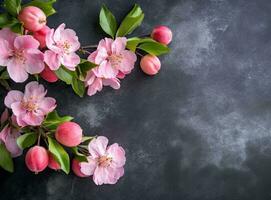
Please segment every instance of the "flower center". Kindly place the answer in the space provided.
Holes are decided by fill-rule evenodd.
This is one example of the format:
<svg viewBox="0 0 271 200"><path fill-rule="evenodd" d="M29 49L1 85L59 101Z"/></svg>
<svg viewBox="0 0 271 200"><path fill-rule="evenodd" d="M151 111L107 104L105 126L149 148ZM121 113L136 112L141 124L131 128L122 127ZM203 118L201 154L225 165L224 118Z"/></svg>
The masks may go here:
<svg viewBox="0 0 271 200"><path fill-rule="evenodd" d="M121 62L123 58L122 55L115 55L113 54L109 56L108 59L112 65L112 66L117 67Z"/></svg>
<svg viewBox="0 0 271 200"><path fill-rule="evenodd" d="M65 54L66 52L66 54L70 53L70 49L71 45L66 41L60 45L62 48Z"/></svg>
<svg viewBox="0 0 271 200"><path fill-rule="evenodd" d="M102 157L98 158L98 165L102 167L107 167L111 164L112 160L112 158L110 157L104 156L100 156Z"/></svg>
<svg viewBox="0 0 271 200"><path fill-rule="evenodd" d="M31 97L29 101L22 101L21 103L22 107L28 111L29 112L35 111L37 108L37 103L36 105L35 101L31 100Z"/></svg>
<svg viewBox="0 0 271 200"><path fill-rule="evenodd" d="M24 56L23 50L15 50L14 52L14 56L16 60L23 64L25 64L26 60Z"/></svg>

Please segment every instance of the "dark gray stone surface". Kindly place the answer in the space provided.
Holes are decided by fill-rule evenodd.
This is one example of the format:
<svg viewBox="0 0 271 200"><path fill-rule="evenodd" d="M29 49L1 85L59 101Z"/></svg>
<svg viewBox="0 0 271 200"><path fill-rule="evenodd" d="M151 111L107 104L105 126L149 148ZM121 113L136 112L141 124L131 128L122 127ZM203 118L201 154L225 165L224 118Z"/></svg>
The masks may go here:
<svg viewBox="0 0 271 200"><path fill-rule="evenodd" d="M82 44L95 44L104 36L97 25L100 6L105 2L120 20L135 2L140 4L146 15L144 22L134 35L148 34L156 24L170 25L174 33L174 40L170 46L172 50L171 54L161 57L162 65L161 73L154 77L147 77L142 73L137 65L133 73L124 80L120 90L106 89L93 97L78 98L69 87L61 83L55 84L45 84L49 94L57 99L59 113L72 115L82 126L87 134L96 134L105 135L110 138L110 142L119 142L127 151L127 163L125 167L125 176L115 185L95 186L91 180L78 178L72 175L68 176L47 170L37 176L27 171L22 158L16 159L16 172L11 175L0 170L0 199L33 200L68 200L72 199L119 200L181 200L266 200L271 198L271 135L270 131L271 91L271 70L270 66L271 56L271 2L267 0L141 0L136 1L119 0L96 1L86 0L59 0L56 6L58 13L50 18L49 25L53 27L63 22L77 31ZM0 98L2 103L5 95L1 89ZM12 87L22 87L17 84Z"/></svg>

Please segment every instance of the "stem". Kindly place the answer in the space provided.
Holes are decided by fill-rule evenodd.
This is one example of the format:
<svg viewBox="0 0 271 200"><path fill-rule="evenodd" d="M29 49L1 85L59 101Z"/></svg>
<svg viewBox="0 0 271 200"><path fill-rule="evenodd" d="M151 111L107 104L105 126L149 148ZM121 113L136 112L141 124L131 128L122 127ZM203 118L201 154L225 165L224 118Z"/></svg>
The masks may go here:
<svg viewBox="0 0 271 200"><path fill-rule="evenodd" d="M82 49L97 48L99 46L97 45L84 45L86 46L81 46Z"/></svg>
<svg viewBox="0 0 271 200"><path fill-rule="evenodd" d="M38 140L37 145L40 146L40 142L41 134L42 134L39 126L38 131Z"/></svg>
<svg viewBox="0 0 271 200"><path fill-rule="evenodd" d="M136 54L142 57L144 56L140 53L138 52L137 52L135 52Z"/></svg>

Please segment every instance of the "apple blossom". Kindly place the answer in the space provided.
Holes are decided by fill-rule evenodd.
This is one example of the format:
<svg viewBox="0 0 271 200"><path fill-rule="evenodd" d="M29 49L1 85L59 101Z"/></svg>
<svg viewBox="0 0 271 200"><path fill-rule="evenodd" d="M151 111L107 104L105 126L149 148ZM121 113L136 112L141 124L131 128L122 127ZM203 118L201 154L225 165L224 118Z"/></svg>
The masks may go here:
<svg viewBox="0 0 271 200"><path fill-rule="evenodd" d="M46 24L46 16L43 11L39 8L34 6L26 6L28 7L24 7L20 12L18 16L19 19L22 23L25 28L30 31L37 31L43 28Z"/></svg>
<svg viewBox="0 0 271 200"><path fill-rule="evenodd" d="M94 63L98 65L99 66L92 69L92 70L97 77L107 79L116 78L120 71L124 74L129 74L132 70L136 61L137 58L135 54L131 51L125 49L126 47L127 39L124 37L117 37L114 41L110 38L106 38L101 40L98 45L97 50L92 53L88 58L89 61Z"/></svg>
<svg viewBox="0 0 271 200"><path fill-rule="evenodd" d="M15 90L11 90L7 95L4 100L5 104L8 108L11 108L13 113L16 117L17 122L19 126L27 126L25 125L37 126L41 125L46 115L54 110L56 106L56 99L49 97L45 97L47 92L42 85L34 81L27 84L25 88L25 92L23 93L20 91Z"/></svg>
<svg viewBox="0 0 271 200"><path fill-rule="evenodd" d="M140 65L143 72L149 75L154 75L158 73L161 67L161 63L158 57L157 57L153 55L148 54L143 57L142 58L140 62Z"/></svg>
<svg viewBox="0 0 271 200"><path fill-rule="evenodd" d="M120 83L119 79L115 78L106 79L104 78L100 78L95 75L93 71L89 71L85 79L85 86L88 87L87 93L90 97L91 96L97 93L97 91L101 91L104 85L105 86L110 86L114 89L119 89L120 87Z"/></svg>
<svg viewBox="0 0 271 200"><path fill-rule="evenodd" d="M0 142L4 143L6 148L10 153L12 157L17 157L21 155L22 155L23 152L22 149L20 149L16 142L17 138L21 135L19 131L9 125L6 125L0 132Z"/></svg>
<svg viewBox="0 0 271 200"><path fill-rule="evenodd" d="M48 166L49 158L47 151L44 147L39 146L35 146L31 148L30 148L26 154L25 159L26 166L27 166L30 171L37 173L42 171Z"/></svg>
<svg viewBox="0 0 271 200"><path fill-rule="evenodd" d="M100 136L95 139L91 140L88 146L89 154L90 154L87 158L89 162L81 162L80 164L81 168L81 172L86 175L93 175L93 180L96 185L109 184L115 184L119 178L123 176L124 172L124 166L126 161L125 152L123 148L116 143L108 146L108 140L105 136Z"/></svg>
<svg viewBox="0 0 271 200"><path fill-rule="evenodd" d="M80 48L80 44L76 35L75 31L71 29L65 29L65 25L63 22L56 30L52 29L50 30L46 36L46 44L49 50L45 51L44 59L46 63L50 68L52 70L56 70L62 65L63 65L68 69L74 71L76 66L80 63L80 58L75 52Z"/></svg>
<svg viewBox="0 0 271 200"><path fill-rule="evenodd" d="M27 73L31 74L35 74L39 73L44 69L43 54L38 48L39 46L39 42L29 35L25 35L19 36L11 31L10 29L6 28L0 30L0 65L7 66L7 70L11 78L16 82L24 82L28 77Z"/></svg>
<svg viewBox="0 0 271 200"><path fill-rule="evenodd" d="M82 130L80 126L77 123L73 122L64 122L58 126L55 134L56 140L60 143L68 147L72 147L76 146L80 144L82 139Z"/></svg>
<svg viewBox="0 0 271 200"><path fill-rule="evenodd" d="M158 26L154 28L151 34L151 37L158 42L163 44L168 45L172 40L172 31L166 26Z"/></svg>

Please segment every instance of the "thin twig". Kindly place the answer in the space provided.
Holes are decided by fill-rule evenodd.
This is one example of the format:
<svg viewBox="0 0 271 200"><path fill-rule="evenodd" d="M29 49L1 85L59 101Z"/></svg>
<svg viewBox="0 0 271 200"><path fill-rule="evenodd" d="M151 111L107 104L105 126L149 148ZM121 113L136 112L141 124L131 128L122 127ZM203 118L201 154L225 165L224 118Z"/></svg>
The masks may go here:
<svg viewBox="0 0 271 200"><path fill-rule="evenodd" d="M84 45L86 46L81 46L82 49L97 48L99 46L97 45Z"/></svg>

